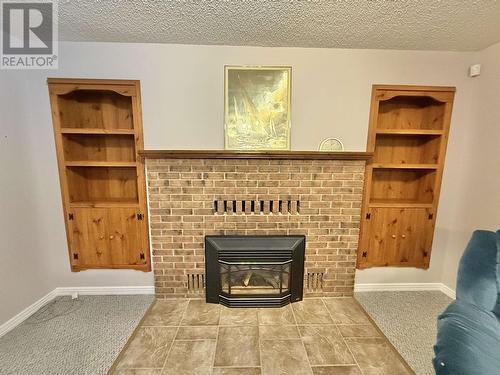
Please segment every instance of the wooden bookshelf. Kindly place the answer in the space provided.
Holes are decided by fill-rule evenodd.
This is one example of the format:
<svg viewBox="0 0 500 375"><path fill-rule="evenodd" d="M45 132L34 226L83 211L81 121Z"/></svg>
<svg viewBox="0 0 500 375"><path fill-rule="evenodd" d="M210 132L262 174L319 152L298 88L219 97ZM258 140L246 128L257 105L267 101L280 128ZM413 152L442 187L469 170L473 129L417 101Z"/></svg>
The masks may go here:
<svg viewBox="0 0 500 375"><path fill-rule="evenodd" d="M150 271L150 263L144 164L138 155L136 151L143 148L140 97L140 86L139 81L63 79L48 79L58 163L71 269L77 271L94 268L127 268Z"/></svg>
<svg viewBox="0 0 500 375"><path fill-rule="evenodd" d="M373 159L367 164L362 212L361 233L358 251L358 268L388 266L428 268L430 259L434 229L455 89L451 87L403 86L376 85L373 87L367 150L374 153Z"/></svg>

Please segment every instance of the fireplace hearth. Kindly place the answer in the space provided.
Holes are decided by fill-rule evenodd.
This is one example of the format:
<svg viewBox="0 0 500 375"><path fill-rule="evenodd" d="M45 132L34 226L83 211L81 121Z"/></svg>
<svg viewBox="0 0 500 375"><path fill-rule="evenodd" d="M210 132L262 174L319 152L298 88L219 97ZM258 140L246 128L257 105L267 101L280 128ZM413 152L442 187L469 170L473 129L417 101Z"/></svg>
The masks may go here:
<svg viewBox="0 0 500 375"><path fill-rule="evenodd" d="M206 294L206 302L211 303L219 303L229 307L277 307L302 300L303 296L305 236L296 235L292 236L205 236Z"/></svg>

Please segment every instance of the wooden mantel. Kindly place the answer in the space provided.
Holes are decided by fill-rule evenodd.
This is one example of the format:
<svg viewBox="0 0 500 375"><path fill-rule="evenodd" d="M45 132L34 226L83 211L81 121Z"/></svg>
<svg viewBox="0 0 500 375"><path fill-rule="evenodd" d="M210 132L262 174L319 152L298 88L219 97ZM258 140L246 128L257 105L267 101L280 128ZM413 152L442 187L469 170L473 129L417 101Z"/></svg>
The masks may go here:
<svg viewBox="0 0 500 375"><path fill-rule="evenodd" d="M139 155L144 158L151 159L264 159L287 160L368 160L372 158L373 152L334 152L312 151L240 151L218 150L139 150Z"/></svg>

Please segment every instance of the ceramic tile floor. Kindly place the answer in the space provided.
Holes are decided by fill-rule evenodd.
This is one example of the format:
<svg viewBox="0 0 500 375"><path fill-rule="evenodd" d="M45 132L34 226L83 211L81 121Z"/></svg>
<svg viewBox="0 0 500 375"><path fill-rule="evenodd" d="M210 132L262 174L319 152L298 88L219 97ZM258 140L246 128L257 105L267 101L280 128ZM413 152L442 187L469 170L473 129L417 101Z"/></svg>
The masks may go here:
<svg viewBox="0 0 500 375"><path fill-rule="evenodd" d="M284 374L311 375L405 375L413 373L367 316L359 304L352 298L319 298L309 299L281 308L231 309L218 305L206 304L204 300L157 300L148 312L109 372L113 375L280 375Z"/></svg>

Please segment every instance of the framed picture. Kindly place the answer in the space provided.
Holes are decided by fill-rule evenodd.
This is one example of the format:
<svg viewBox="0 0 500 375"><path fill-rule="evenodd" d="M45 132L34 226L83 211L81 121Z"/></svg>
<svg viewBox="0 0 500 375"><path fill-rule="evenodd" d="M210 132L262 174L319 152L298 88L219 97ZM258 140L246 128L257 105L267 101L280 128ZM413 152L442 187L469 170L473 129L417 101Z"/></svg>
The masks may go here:
<svg viewBox="0 0 500 375"><path fill-rule="evenodd" d="M225 128L225 149L230 150L290 150L291 106L291 67L274 67L268 66L250 67L225 66L225 112L224 116Z"/></svg>

